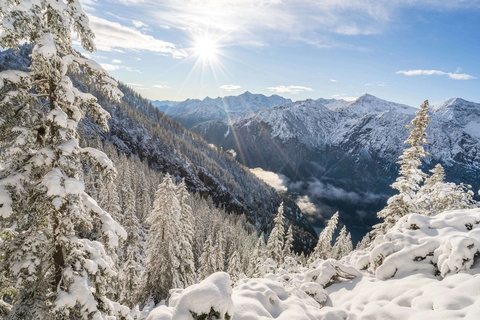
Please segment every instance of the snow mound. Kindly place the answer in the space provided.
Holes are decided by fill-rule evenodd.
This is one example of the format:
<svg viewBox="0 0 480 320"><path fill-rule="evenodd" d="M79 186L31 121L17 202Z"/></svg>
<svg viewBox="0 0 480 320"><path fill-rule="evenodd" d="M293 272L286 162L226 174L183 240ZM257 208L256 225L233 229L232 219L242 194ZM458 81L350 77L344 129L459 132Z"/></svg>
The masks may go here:
<svg viewBox="0 0 480 320"><path fill-rule="evenodd" d="M169 306L161 306L153 310L149 315L147 320L168 320L172 319L179 320L189 320L196 319L202 315L209 315L207 319L213 316L219 319L229 319L233 313L233 302L231 298L232 291L230 278L228 274L223 272L219 272L211 275L198 284L190 286L183 290L174 288L171 292L171 297L169 302Z"/></svg>
<svg viewBox="0 0 480 320"><path fill-rule="evenodd" d="M480 252L480 209L470 209L468 210L460 210L448 211L432 217L418 214L411 214L401 218L394 227L385 234L376 238L372 248L367 251L359 251L352 254L350 261L355 268L362 269L368 269L374 273L378 279L384 280L414 271L424 270L434 275L445 277L450 274L470 269Z"/></svg>
<svg viewBox="0 0 480 320"><path fill-rule="evenodd" d="M245 320L276 319L280 320L299 319L317 319L319 314L320 306L315 300L302 291L298 291L289 295L282 283L268 279L244 279L243 282L233 289L232 299L235 303L233 318L235 320ZM319 286L314 288L315 283L311 283L312 287L305 288L315 291L323 291L323 287Z"/></svg>

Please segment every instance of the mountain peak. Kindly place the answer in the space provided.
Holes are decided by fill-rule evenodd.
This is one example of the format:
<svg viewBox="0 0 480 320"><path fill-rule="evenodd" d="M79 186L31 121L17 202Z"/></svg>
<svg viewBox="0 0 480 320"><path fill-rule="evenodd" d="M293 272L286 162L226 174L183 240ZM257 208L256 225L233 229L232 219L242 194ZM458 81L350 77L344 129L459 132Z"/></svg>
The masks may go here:
<svg viewBox="0 0 480 320"><path fill-rule="evenodd" d="M379 98L367 93L365 93L354 101L346 105L344 109L349 111L357 115L382 112L389 111L406 114L414 114L416 108L405 105L387 101Z"/></svg>

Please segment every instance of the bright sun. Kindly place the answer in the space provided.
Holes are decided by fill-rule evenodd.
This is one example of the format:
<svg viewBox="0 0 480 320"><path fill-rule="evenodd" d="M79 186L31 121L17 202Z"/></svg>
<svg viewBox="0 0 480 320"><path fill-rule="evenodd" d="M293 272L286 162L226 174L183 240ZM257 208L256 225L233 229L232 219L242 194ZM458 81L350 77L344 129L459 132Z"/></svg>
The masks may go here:
<svg viewBox="0 0 480 320"><path fill-rule="evenodd" d="M217 51L217 46L216 41L211 38L207 37L199 37L195 39L195 53L201 58L207 60L212 60L216 57Z"/></svg>

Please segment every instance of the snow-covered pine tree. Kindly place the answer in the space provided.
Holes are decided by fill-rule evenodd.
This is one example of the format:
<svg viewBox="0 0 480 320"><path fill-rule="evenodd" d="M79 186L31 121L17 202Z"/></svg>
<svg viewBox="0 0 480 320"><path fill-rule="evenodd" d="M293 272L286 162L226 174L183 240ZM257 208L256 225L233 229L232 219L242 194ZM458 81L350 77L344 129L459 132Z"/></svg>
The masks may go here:
<svg viewBox="0 0 480 320"><path fill-rule="evenodd" d="M328 220L327 225L322 231L319 236L317 244L314 250L311 254L309 258L309 263L313 262L318 259L322 259L325 260L331 257L332 247L331 242L332 244L333 235L337 227L339 213L337 212Z"/></svg>
<svg viewBox="0 0 480 320"><path fill-rule="evenodd" d="M212 239L211 235L209 235L203 246L203 251L199 259L200 266L198 270L198 276L199 280L203 280L216 271L216 264L214 251L214 247L212 244Z"/></svg>
<svg viewBox="0 0 480 320"><path fill-rule="evenodd" d="M275 261L277 265L283 262L283 249L285 240L284 237L285 233L284 228L284 218L283 214L284 210L283 204L282 202L280 206L279 206L277 214L274 220L275 224L270 234L268 239L266 248L267 256Z"/></svg>
<svg viewBox="0 0 480 320"><path fill-rule="evenodd" d="M458 185L451 182L445 182L445 175L444 168L438 163L430 172L433 174L430 177L426 178L423 185L418 192L417 197L417 205L421 213L428 215L435 215L444 211L457 209L472 208L477 207L477 202L473 199L474 193L469 187L462 184Z"/></svg>
<svg viewBox="0 0 480 320"><path fill-rule="evenodd" d="M419 191L421 184L427 176L421 169L421 159L429 155L422 146L428 142L426 138L426 129L430 119L428 112L429 104L427 99L416 113L416 117L412 121L412 125L405 126L410 132L409 136L404 143L411 146L405 149L398 162L400 165L399 176L391 186L400 192L392 197L388 200L386 207L377 214L378 217L384 219L384 222L376 225L372 233L374 237L385 232L392 227L399 218L407 214L417 211L417 192Z"/></svg>
<svg viewBox="0 0 480 320"><path fill-rule="evenodd" d="M192 248L194 234L192 222L193 220L192 209L188 203L189 194L184 179L178 186L177 196L179 200L181 213L180 218L181 236L178 244L180 248L180 255L178 258L180 263L179 270L180 275L185 286L191 285L194 283L196 270L195 271L194 258Z"/></svg>
<svg viewBox="0 0 480 320"><path fill-rule="evenodd" d="M293 240L294 242L293 233L292 225L290 225L287 231L287 233L285 239L285 243L283 252L283 256L285 257L294 255L293 248Z"/></svg>
<svg viewBox="0 0 480 320"><path fill-rule="evenodd" d="M181 208L179 200L177 196L177 188L168 172L158 187L155 197L153 209L147 218L147 222L150 226L147 242L145 270L143 274L139 300L144 303L151 299L156 304L168 297L169 290L173 288L183 288L187 285L184 281L180 268L181 264L180 258L182 254L181 248L178 243L182 241L183 231L180 221L181 215Z"/></svg>
<svg viewBox="0 0 480 320"><path fill-rule="evenodd" d="M0 236L2 240L0 268L3 279L2 286L13 283L16 293L8 319L104 319L109 316L128 317L128 309L109 300L106 295L110 278L116 274L112 260L106 253L118 244L118 236L125 236L125 232L84 190L81 156L87 157L93 164L94 169L111 178L115 171L111 162L104 153L92 148L79 148L77 126L87 109L91 118L97 121L103 130L107 130L108 113L102 109L94 96L81 92L73 86L67 72L81 72L112 98L119 99L122 95L116 84L98 64L82 57L72 48L71 31L76 33L85 50L94 51L93 34L88 25L88 20L78 0L54 0L20 1L7 0L0 3L1 36L0 47L17 49L25 40L33 46L29 71L8 70L0 73L0 137L5 148L1 154L3 166L0 170ZM100 225L101 237L96 241L83 237L95 223Z"/></svg>
<svg viewBox="0 0 480 320"><path fill-rule="evenodd" d="M332 248L331 258L338 260L347 255L353 250L353 246L350 233L347 233L346 228L346 226L343 226L337 238L335 243Z"/></svg>
<svg viewBox="0 0 480 320"><path fill-rule="evenodd" d="M240 259L240 257L237 251L234 251L229 260L227 272L230 276L232 283L234 284L238 281L239 277L242 272L242 265Z"/></svg>
<svg viewBox="0 0 480 320"><path fill-rule="evenodd" d="M260 275L260 268L266 258L266 247L264 239L264 235L265 234L261 233L257 241L254 249L249 260L249 264L247 270L247 276L252 277L259 277Z"/></svg>
<svg viewBox="0 0 480 320"><path fill-rule="evenodd" d="M361 250L365 249L370 245L371 241L370 235L367 233L362 239L360 242L358 242L356 247L355 250Z"/></svg>
<svg viewBox="0 0 480 320"><path fill-rule="evenodd" d="M217 233L216 237L215 244L213 248L213 252L214 258L213 256L214 266L214 272L224 271L225 267L225 257L226 239L223 230L221 230Z"/></svg>
<svg viewBox="0 0 480 320"><path fill-rule="evenodd" d="M120 302L132 308L136 304L137 292L140 281L140 273L142 268L141 241L141 226L138 220L135 206L136 200L135 195L132 189L132 176L129 164L126 160L124 168L123 177L120 185L122 197L122 223L127 235L126 240L121 243L121 269L119 275L119 292Z"/></svg>

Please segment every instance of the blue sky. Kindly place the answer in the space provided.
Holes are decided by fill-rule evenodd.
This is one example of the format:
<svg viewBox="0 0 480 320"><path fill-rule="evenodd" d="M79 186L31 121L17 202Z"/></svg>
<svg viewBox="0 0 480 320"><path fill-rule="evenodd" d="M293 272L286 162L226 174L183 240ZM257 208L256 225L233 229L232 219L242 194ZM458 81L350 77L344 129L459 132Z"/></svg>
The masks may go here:
<svg viewBox="0 0 480 320"><path fill-rule="evenodd" d="M82 0L84 8L90 18L91 26L96 35L97 50L89 56L103 65L113 77L127 84L147 98L163 100L179 100L240 94L247 90L253 93L276 94L296 100L311 98L337 98L352 99L366 92L387 100L418 106L427 98L434 105L455 96L480 103L480 0L341 0L181 0L156 1L152 0Z"/></svg>

